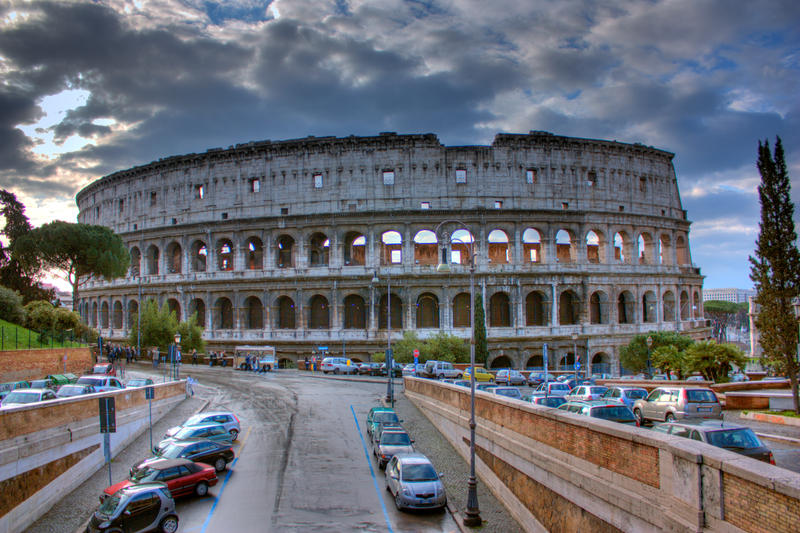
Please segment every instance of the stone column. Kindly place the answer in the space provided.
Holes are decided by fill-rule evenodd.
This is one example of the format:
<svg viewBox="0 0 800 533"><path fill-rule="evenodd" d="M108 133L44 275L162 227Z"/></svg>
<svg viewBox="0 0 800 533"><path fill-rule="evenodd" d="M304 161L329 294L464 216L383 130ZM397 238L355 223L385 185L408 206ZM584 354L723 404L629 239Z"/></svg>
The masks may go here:
<svg viewBox="0 0 800 533"><path fill-rule="evenodd" d="M551 327L559 325L558 314L558 296L557 283L551 283L551 300L552 304L551 311Z"/></svg>
<svg viewBox="0 0 800 533"><path fill-rule="evenodd" d="M214 322L214 314L213 310L214 306L214 302L212 299L212 294L210 291L206 291L206 311L206 328L214 337L214 332L216 328Z"/></svg>
<svg viewBox="0 0 800 533"><path fill-rule="evenodd" d="M217 272L217 258L216 243L214 239L213 235L210 229L206 229L206 247L207 251L206 262L206 272Z"/></svg>

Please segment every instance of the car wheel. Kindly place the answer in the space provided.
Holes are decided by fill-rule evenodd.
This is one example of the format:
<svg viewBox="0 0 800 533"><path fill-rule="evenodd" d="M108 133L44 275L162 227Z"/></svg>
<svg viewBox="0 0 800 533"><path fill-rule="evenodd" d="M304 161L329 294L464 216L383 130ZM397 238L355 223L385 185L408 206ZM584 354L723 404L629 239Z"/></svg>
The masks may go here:
<svg viewBox="0 0 800 533"><path fill-rule="evenodd" d="M400 492L398 489L398 493L395 496L395 505L397 509L401 511L403 510L403 506L400 500Z"/></svg>
<svg viewBox="0 0 800 533"><path fill-rule="evenodd" d="M456 379L462 379L463 375L460 373L456 375Z"/></svg>
<svg viewBox="0 0 800 533"><path fill-rule="evenodd" d="M174 533L178 530L179 520L177 515L167 515L160 523L159 528L162 533Z"/></svg>
<svg viewBox="0 0 800 533"><path fill-rule="evenodd" d="M217 472L221 472L225 470L227 462L223 458L219 457L215 462L214 465L215 469Z"/></svg>
<svg viewBox="0 0 800 533"><path fill-rule="evenodd" d="M209 488L207 483L201 481L196 485L195 489L195 493L198 497L202 497L208 494L208 488Z"/></svg>
<svg viewBox="0 0 800 533"><path fill-rule="evenodd" d="M675 416L671 413L667 413L665 417L665 422L670 423L675 421Z"/></svg>
<svg viewBox="0 0 800 533"><path fill-rule="evenodd" d="M238 437L239 431L235 429L231 429L229 433L232 441L236 441Z"/></svg>
<svg viewBox="0 0 800 533"><path fill-rule="evenodd" d="M445 378L444 374L440 374L436 377L440 380Z"/></svg>
<svg viewBox="0 0 800 533"><path fill-rule="evenodd" d="M339 373L339 369L337 368L338 369L334 369L333 373L335 374L333 375L338 375Z"/></svg>
<svg viewBox="0 0 800 533"><path fill-rule="evenodd" d="M645 422L640 409L636 408L638 409L634 409L634 414L636 418L639 422L640 426L644 426Z"/></svg>

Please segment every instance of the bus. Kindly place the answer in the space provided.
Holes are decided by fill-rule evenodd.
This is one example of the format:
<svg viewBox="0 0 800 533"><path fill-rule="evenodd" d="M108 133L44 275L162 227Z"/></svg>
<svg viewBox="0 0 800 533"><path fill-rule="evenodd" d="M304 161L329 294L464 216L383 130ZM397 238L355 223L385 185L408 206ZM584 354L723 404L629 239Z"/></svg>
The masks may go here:
<svg viewBox="0 0 800 533"><path fill-rule="evenodd" d="M276 349L272 346L259 346L241 345L235 347L234 356L234 367L238 369L243 362L244 364L246 356L254 356L257 358L259 369L270 371L274 370L277 366L276 355Z"/></svg>

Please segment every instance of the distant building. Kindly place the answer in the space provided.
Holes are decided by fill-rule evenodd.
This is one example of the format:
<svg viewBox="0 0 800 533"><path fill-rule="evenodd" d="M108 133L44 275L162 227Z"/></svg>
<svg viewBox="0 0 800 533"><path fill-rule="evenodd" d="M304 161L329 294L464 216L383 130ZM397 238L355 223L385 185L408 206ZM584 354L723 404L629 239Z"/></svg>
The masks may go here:
<svg viewBox="0 0 800 533"><path fill-rule="evenodd" d="M748 298L756 294L754 290L731 288L707 289L703 288L703 302L712 300L717 301L723 301L735 303L744 303L748 302Z"/></svg>

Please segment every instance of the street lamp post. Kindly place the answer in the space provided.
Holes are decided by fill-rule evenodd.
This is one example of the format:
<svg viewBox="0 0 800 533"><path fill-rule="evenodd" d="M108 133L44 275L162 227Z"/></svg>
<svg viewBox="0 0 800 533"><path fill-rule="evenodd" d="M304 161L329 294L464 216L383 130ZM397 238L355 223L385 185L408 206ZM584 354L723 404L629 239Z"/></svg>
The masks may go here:
<svg viewBox="0 0 800 533"><path fill-rule="evenodd" d="M646 339L647 349L647 365L648 379L652 379L651 353L651 349L653 342L652 336L648 336Z"/></svg>
<svg viewBox="0 0 800 533"><path fill-rule="evenodd" d="M464 524L469 527L476 527L481 525L482 521L480 514L477 492L477 485L475 471L475 431L476 427L475 416L475 308L474 281L475 263L474 238L470 232L469 248L470 260L469 280L470 284L470 420L469 424L470 430L470 473L468 481L468 488L467 503ZM437 270L441 272L449 271L450 258L447 252L447 244L445 244L444 262L438 265ZM463 222L456 220L444 220L437 225L434 231L438 241L439 230L446 223L452 223L467 227Z"/></svg>
<svg viewBox="0 0 800 533"><path fill-rule="evenodd" d="M172 358L171 362L172 368L172 379L175 380L179 379L179 369L177 365L177 356L179 348L181 336L178 332L174 336L175 347L172 351Z"/></svg>
<svg viewBox="0 0 800 533"><path fill-rule="evenodd" d="M387 371L387 384L386 401L389 402L392 407L394 407L393 383L393 356L391 348L391 276L389 272L387 275L387 346L385 358L385 362ZM378 273L376 270L372 282L377 283L379 282Z"/></svg>
<svg viewBox="0 0 800 533"><path fill-rule="evenodd" d="M577 352L577 341L578 335L575 333L572 334L573 346L574 372L576 382L578 379L578 372L580 364Z"/></svg>

